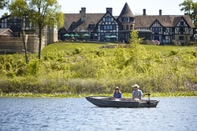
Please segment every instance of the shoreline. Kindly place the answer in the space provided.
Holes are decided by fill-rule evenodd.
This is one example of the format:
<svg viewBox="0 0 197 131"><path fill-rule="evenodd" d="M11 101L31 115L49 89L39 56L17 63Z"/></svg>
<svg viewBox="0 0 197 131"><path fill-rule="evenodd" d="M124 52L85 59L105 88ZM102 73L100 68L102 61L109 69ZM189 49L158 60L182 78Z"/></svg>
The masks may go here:
<svg viewBox="0 0 197 131"><path fill-rule="evenodd" d="M107 96L112 97L112 94L87 94L83 93L79 94L71 93L60 93L46 94L42 94L26 93L1 93L0 96L0 98L10 97L11 98L17 97L22 98L22 97L27 98L82 98L88 96ZM151 98L156 97L197 97L197 92L178 92L174 93L151 93ZM127 98L131 97L131 93L123 93L123 98ZM144 96L144 98L149 98L146 96Z"/></svg>

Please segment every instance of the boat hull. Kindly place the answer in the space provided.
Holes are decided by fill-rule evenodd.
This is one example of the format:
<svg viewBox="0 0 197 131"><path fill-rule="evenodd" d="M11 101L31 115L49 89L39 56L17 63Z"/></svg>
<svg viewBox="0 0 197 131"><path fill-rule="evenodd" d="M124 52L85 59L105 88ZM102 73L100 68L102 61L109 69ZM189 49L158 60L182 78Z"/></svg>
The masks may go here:
<svg viewBox="0 0 197 131"><path fill-rule="evenodd" d="M114 107L121 108L119 107L128 108L135 108L152 107L156 107L159 102L158 100L145 100L135 101L130 98L127 98L115 99L112 97L98 97L90 96L85 98L91 103L99 107Z"/></svg>

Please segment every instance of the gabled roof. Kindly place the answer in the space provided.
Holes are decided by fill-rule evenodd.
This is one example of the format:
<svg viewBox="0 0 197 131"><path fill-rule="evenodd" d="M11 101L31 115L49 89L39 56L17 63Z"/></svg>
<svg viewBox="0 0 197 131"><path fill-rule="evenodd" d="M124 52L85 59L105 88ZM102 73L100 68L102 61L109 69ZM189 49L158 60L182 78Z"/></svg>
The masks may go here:
<svg viewBox="0 0 197 131"><path fill-rule="evenodd" d="M104 14L98 22L99 24L100 20L101 22L103 18L106 17L107 14L109 14L118 24L117 20L118 19L114 17L111 13L108 12Z"/></svg>
<svg viewBox="0 0 197 131"><path fill-rule="evenodd" d="M94 24L95 26L102 17L103 17L104 13L86 13L86 19L83 23L80 19L81 19L81 15L79 14L64 14L65 18L64 27L67 31L71 31L83 29L88 30L89 28L89 24ZM71 28L71 25L75 26L77 28L72 29L74 28ZM92 30L92 29L93 28L89 29Z"/></svg>
<svg viewBox="0 0 197 131"><path fill-rule="evenodd" d="M149 26L152 27L157 21L157 23L163 27L163 26L157 19Z"/></svg>
<svg viewBox="0 0 197 131"><path fill-rule="evenodd" d="M192 22L191 18L187 15L151 15L153 16L149 15L143 15L141 16L135 16L135 28L145 27L148 28L151 26L154 21L158 20L161 25L165 27L172 27L176 26L176 25L180 19L184 18L188 25L193 28L195 27L193 23Z"/></svg>
<svg viewBox="0 0 197 131"><path fill-rule="evenodd" d="M12 15L6 15L8 16L4 16L0 18L0 20L2 20L11 16Z"/></svg>
<svg viewBox="0 0 197 131"><path fill-rule="evenodd" d="M126 2L119 16L120 17L134 17L134 16L128 4Z"/></svg>
<svg viewBox="0 0 197 131"><path fill-rule="evenodd" d="M0 35L5 35L14 36L14 33L12 32L13 31L8 28L0 28Z"/></svg>

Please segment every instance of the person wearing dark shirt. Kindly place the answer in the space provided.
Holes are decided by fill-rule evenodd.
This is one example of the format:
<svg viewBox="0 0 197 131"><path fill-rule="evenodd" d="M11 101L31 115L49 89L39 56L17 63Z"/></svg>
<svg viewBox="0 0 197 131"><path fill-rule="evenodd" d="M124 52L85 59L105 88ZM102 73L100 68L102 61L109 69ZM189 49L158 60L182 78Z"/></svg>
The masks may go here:
<svg viewBox="0 0 197 131"><path fill-rule="evenodd" d="M117 88L116 86L113 97L116 99L122 98L122 94L118 86Z"/></svg>

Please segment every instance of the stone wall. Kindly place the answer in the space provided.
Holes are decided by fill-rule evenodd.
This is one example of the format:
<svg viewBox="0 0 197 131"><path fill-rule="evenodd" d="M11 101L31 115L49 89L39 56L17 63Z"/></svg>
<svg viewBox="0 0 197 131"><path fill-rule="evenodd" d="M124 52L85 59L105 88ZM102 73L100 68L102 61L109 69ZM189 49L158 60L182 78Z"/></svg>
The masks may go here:
<svg viewBox="0 0 197 131"><path fill-rule="evenodd" d="M22 53L24 51L24 47L22 37L11 37L7 35L0 35L0 53L5 53L3 54L10 53ZM39 40L38 36L33 34L30 34L25 36L25 41L27 45L27 51L33 53L34 53L38 52ZM42 46L40 47L44 48L45 44L45 40L44 37L42 41Z"/></svg>
<svg viewBox="0 0 197 131"><path fill-rule="evenodd" d="M22 49L24 49L22 38L23 37L10 37L7 35L0 35L0 52L9 53L22 52ZM27 42L27 35L25 38L25 42Z"/></svg>
<svg viewBox="0 0 197 131"><path fill-rule="evenodd" d="M37 35L33 34L29 34L28 36L27 43L27 51L33 53L37 53L38 52L39 44L39 39ZM45 47L45 40L43 37L42 42L41 50L42 49Z"/></svg>
<svg viewBox="0 0 197 131"><path fill-rule="evenodd" d="M12 53L17 53L15 52L22 53L24 51L24 47L21 34L20 33L20 37L14 37L9 35L5 33L1 35L0 36L0 53L5 53L3 54ZM42 31L42 44L41 49L42 49L49 44L58 41L58 32L57 28L53 27L44 27ZM36 53L38 52L39 44L39 39L37 33L38 35L38 28L36 28L36 30L35 34L26 34L25 41L27 45L27 51L32 53Z"/></svg>

